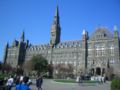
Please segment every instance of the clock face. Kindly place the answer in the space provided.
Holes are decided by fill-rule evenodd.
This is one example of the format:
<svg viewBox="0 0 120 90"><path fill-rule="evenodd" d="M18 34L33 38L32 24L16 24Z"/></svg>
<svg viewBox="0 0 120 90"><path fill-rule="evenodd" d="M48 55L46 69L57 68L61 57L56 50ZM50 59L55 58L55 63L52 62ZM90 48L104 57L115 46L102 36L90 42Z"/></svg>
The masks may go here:
<svg viewBox="0 0 120 90"><path fill-rule="evenodd" d="M53 29L52 28L51 33L56 32L56 31L57 30Z"/></svg>

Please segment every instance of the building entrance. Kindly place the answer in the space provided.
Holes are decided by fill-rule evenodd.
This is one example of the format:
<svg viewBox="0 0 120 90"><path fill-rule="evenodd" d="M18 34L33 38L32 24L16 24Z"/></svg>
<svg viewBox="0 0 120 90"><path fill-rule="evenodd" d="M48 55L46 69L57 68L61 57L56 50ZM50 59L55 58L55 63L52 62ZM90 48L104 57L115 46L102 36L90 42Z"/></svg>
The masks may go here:
<svg viewBox="0 0 120 90"><path fill-rule="evenodd" d="M98 67L96 69L96 75L101 75L101 69L102 68Z"/></svg>

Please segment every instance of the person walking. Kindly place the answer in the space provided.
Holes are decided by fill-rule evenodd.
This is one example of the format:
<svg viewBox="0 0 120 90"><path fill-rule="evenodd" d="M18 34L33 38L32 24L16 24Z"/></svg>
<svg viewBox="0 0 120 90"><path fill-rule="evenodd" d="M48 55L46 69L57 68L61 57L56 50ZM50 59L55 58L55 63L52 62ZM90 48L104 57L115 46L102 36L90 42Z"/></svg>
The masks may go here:
<svg viewBox="0 0 120 90"><path fill-rule="evenodd" d="M14 82L13 76L9 76L11 77L7 80L6 86L6 90L11 90L12 86L13 86L13 82Z"/></svg>
<svg viewBox="0 0 120 90"><path fill-rule="evenodd" d="M30 90L29 86L27 85L28 79L29 78L25 77L23 78L23 82L18 84L18 85L15 86L14 90Z"/></svg>
<svg viewBox="0 0 120 90"><path fill-rule="evenodd" d="M36 80L36 85L38 89L38 90L42 90L42 86L41 88L43 81L43 80L42 76L38 76L38 78Z"/></svg>

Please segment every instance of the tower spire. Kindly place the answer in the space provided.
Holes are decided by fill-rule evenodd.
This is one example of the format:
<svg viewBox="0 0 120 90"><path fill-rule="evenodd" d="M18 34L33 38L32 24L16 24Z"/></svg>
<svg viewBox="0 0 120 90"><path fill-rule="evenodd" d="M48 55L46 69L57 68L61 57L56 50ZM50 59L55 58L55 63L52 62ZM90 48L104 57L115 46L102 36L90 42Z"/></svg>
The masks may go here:
<svg viewBox="0 0 120 90"><path fill-rule="evenodd" d="M55 25L59 25L59 9L58 5L57 5L55 13L54 20L53 24Z"/></svg>
<svg viewBox="0 0 120 90"><path fill-rule="evenodd" d="M57 5L55 15L57 17L59 17L59 8L57 3Z"/></svg>
<svg viewBox="0 0 120 90"><path fill-rule="evenodd" d="M55 16L59 16L59 6L58 8L59 4L58 6L58 0L57 1L56 9Z"/></svg>
<svg viewBox="0 0 120 90"><path fill-rule="evenodd" d="M55 45L57 45L60 41L61 30L60 26L59 17L59 12L58 5L57 5L54 18L51 30L51 38L50 43L52 47Z"/></svg>

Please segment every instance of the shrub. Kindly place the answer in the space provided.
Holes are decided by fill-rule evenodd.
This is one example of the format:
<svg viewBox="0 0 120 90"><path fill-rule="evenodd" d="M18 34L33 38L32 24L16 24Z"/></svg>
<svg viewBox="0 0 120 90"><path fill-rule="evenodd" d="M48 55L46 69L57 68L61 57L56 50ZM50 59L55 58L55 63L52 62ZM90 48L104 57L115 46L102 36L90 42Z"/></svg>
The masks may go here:
<svg viewBox="0 0 120 90"><path fill-rule="evenodd" d="M111 86L111 90L120 90L120 78L116 78L112 80Z"/></svg>

